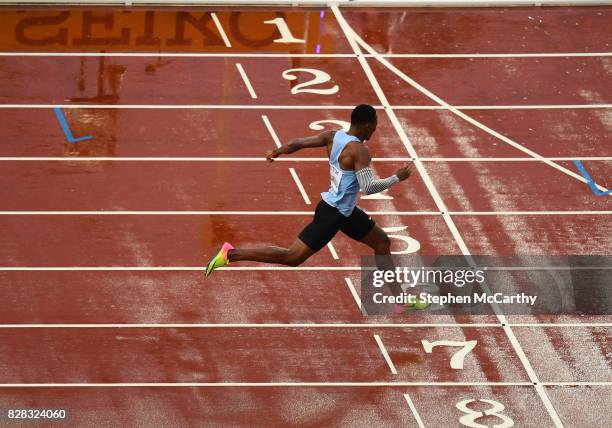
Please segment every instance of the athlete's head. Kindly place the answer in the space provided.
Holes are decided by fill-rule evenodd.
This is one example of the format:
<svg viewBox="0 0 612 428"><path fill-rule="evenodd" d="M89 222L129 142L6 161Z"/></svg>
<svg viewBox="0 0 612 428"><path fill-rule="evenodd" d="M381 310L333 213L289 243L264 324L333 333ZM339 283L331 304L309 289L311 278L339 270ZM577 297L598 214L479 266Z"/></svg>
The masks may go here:
<svg viewBox="0 0 612 428"><path fill-rule="evenodd" d="M354 108L351 114L351 127L359 130L364 135L361 135L364 140L369 140L376 128L377 124L377 117L375 109L371 105L361 104Z"/></svg>

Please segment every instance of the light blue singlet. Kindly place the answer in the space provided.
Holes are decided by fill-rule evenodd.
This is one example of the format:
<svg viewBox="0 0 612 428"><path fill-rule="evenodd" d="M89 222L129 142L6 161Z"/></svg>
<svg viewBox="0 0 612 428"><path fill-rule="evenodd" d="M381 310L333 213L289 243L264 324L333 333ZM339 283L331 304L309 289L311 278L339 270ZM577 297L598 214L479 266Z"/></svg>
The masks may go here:
<svg viewBox="0 0 612 428"><path fill-rule="evenodd" d="M350 216L357 203L357 198L359 190L359 185L356 176L355 171L346 171L341 169L338 160L340 155L347 144L353 141L360 141L357 137L347 134L344 130L340 130L335 133L333 140L332 149L329 157L330 173L330 186L329 191L321 193L322 198L325 202L339 210L346 217Z"/></svg>

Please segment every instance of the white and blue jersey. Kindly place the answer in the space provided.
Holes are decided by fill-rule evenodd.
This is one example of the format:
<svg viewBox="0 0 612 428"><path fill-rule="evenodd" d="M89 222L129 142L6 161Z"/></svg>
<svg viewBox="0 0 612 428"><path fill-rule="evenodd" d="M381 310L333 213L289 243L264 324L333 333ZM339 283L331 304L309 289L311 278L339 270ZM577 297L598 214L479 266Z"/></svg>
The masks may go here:
<svg viewBox="0 0 612 428"><path fill-rule="evenodd" d="M321 193L322 199L328 204L334 207L346 217L350 216L357 203L357 199L360 188L355 171L347 171L340 168L339 161L339 157L346 145L353 141L360 141L357 137L347 134L344 130L339 130L334 135L331 152L329 157L330 173L330 187L328 191Z"/></svg>

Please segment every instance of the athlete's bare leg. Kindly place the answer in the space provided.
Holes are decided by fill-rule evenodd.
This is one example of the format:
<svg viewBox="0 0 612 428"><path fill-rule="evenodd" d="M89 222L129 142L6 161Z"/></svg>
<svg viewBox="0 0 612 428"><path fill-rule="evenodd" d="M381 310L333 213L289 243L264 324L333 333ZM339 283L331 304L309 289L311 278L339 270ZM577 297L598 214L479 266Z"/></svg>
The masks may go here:
<svg viewBox="0 0 612 428"><path fill-rule="evenodd" d="M278 264L289 266L298 266L315 253L305 244L300 239L296 239L289 248L284 248L272 246L263 247L251 249L241 249L237 248L229 251L228 256L230 262L245 261L251 261Z"/></svg>
<svg viewBox="0 0 612 428"><path fill-rule="evenodd" d="M378 225L374 225L373 229L360 241L368 246L374 250L375 255L390 255L390 248L391 244L390 240L387 235Z"/></svg>
<svg viewBox="0 0 612 428"><path fill-rule="evenodd" d="M376 264L379 270L395 270L395 266L392 259L390 247L392 246L389 238L385 232L376 224L373 229L359 242L361 242L369 246L374 251ZM389 284L391 290L394 296L398 296L403 292L399 283L394 282Z"/></svg>

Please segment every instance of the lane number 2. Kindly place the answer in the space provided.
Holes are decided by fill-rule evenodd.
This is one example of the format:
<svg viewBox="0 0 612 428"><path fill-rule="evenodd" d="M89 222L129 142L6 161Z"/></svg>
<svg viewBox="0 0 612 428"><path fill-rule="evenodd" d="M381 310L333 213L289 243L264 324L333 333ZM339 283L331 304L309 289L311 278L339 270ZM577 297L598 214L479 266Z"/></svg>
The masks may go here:
<svg viewBox="0 0 612 428"><path fill-rule="evenodd" d="M306 68L295 68L286 70L282 73L282 77L290 81L297 80L297 73L308 73L314 76L311 80L298 84L291 88L291 94L306 93L311 93L325 95L329 95L337 93L340 90L337 84L327 88L310 88L310 87L323 84L331 81L331 76L327 73L321 70Z"/></svg>
<svg viewBox="0 0 612 428"><path fill-rule="evenodd" d="M336 125L342 128L345 132L349 130L350 126L350 123L346 121L333 119L325 119L327 120L323 120L315 121L310 123L309 128L313 130L320 131L324 130L325 128L322 124L328 123L334 125Z"/></svg>

